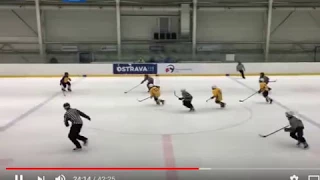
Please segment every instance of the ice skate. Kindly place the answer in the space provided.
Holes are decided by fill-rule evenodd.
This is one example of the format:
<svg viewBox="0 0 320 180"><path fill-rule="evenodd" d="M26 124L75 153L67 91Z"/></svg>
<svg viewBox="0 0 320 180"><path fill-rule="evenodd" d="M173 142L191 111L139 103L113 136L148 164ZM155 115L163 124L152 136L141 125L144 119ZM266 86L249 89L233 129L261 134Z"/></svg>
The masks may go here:
<svg viewBox="0 0 320 180"><path fill-rule="evenodd" d="M81 151L83 149L81 148L74 148L73 151Z"/></svg>
<svg viewBox="0 0 320 180"><path fill-rule="evenodd" d="M272 104L273 100L271 99L270 98L269 103Z"/></svg>
<svg viewBox="0 0 320 180"><path fill-rule="evenodd" d="M302 144L301 143L299 140L298 143L296 144L298 147Z"/></svg>
<svg viewBox="0 0 320 180"><path fill-rule="evenodd" d="M88 140L85 140L84 142L84 146L88 146Z"/></svg>
<svg viewBox="0 0 320 180"><path fill-rule="evenodd" d="M221 103L220 107L221 105L221 108L225 108L226 104L225 103Z"/></svg>
<svg viewBox="0 0 320 180"><path fill-rule="evenodd" d="M309 146L305 141L304 145L304 149L308 149L309 147Z"/></svg>

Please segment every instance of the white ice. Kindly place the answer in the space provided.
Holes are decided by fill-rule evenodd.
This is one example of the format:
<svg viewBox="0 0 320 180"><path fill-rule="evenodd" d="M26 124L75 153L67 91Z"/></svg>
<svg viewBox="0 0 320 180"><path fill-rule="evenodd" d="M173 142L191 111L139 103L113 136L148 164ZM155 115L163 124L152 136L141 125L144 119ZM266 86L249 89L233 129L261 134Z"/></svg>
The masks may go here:
<svg viewBox="0 0 320 180"><path fill-rule="evenodd" d="M166 167L166 161L174 162L177 167L243 168L320 168L320 161L319 120L320 95L319 76L302 77L270 77L278 82L269 83L273 90L270 96L280 103L268 104L259 94L242 103L238 102L255 92L248 87L258 90L258 77L249 77L245 80L235 77L160 77L161 97L166 100L165 106L157 106L152 99L140 103L136 99L142 99L149 96L145 84L127 94L123 92L140 83L143 78L73 78L73 92L64 97L59 88L59 79L55 78L45 79L0 79L1 88L0 93L1 98L0 129L0 166L5 167L134 167ZM90 142L89 146L84 148L82 152L72 152L73 145L67 137L69 129L64 126L63 119L64 110L62 104L68 101L72 107L77 108L91 116L92 122L84 120L85 124L81 133L89 138ZM287 125L288 122L284 114L287 107L306 117L303 121L305 126L305 136L311 148L307 150L296 147L296 142L290 138L289 134L282 131L267 138L261 138L257 134L266 134ZM175 90L179 93L180 88L186 88L194 97L193 103L196 109L195 113L190 113L174 95ZM210 87L214 84L222 89L224 100L227 104L226 108L222 109L212 101L206 103L206 99L212 96ZM171 134L174 157L167 159L164 144L163 135ZM166 179L166 172L156 172L158 179ZM182 173L178 173L181 177L190 175ZM1 163L8 159L11 159L10 163Z"/></svg>

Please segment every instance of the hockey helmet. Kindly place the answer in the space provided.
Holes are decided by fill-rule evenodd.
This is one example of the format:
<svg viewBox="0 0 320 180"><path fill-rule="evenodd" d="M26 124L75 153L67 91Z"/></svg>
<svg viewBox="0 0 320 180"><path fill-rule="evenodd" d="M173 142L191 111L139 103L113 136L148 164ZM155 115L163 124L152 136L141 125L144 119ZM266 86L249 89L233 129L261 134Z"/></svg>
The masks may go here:
<svg viewBox="0 0 320 180"><path fill-rule="evenodd" d="M63 106L65 109L69 109L71 107L69 103L64 103Z"/></svg>
<svg viewBox="0 0 320 180"><path fill-rule="evenodd" d="M294 116L294 112L293 111L289 111L285 113L287 117L291 117Z"/></svg>
<svg viewBox="0 0 320 180"><path fill-rule="evenodd" d="M212 85L212 89L216 89L218 87L216 85Z"/></svg>
<svg viewBox="0 0 320 180"><path fill-rule="evenodd" d="M186 92L186 89L181 89L181 92Z"/></svg>

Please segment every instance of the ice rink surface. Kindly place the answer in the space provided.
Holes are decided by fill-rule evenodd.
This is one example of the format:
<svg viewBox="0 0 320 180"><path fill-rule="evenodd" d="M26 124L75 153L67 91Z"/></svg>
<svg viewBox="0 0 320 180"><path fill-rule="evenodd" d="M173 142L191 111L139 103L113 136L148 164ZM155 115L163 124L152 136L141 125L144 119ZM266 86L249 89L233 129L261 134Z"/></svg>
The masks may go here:
<svg viewBox="0 0 320 180"><path fill-rule="evenodd" d="M212 168L212 171L186 172L167 172L163 171L151 172L94 172L90 175L95 175L115 176L115 180L146 179L158 180L209 179L231 179L235 177L239 179L271 179L289 179L290 175L297 174L301 180L312 174L320 174L320 121L319 117L320 99L320 76L302 76L298 77L269 77L278 81L269 84L272 89L270 96L276 100L272 105L266 103L259 94L242 103L238 101L251 95L259 88L258 77L249 77L245 80L235 77L159 77L162 97L167 103L163 106L157 106L152 99L140 103L136 99L142 99L149 96L145 84L127 94L123 92L141 83L142 78L133 77L121 78L73 78L73 92L64 97L60 90L59 83L60 78L39 79L35 78L15 79L0 79L1 89L0 137L1 141L0 156L1 175L6 175L12 179L16 173L24 174L32 179L40 175L52 175L51 179L61 173L72 178L77 175L89 175L85 172L11 172L5 171L5 167L199 167ZM85 120L82 135L89 137L89 146L83 148L82 152L72 152L73 144L67 139L69 128L64 127L63 118L65 111L62 106L64 102L69 102L71 106L85 112L92 118L91 122ZM305 127L305 136L311 148L307 150L296 147L296 142L290 138L289 134L282 131L266 138L261 138L258 134L267 134L289 124L284 114L287 109L295 110L302 117ZM190 113L174 95L174 91L179 92L181 88L186 88L194 97L193 103L197 112ZM222 109L213 101L205 102L212 96L210 87L214 84L221 88L224 100L227 104L226 108Z"/></svg>

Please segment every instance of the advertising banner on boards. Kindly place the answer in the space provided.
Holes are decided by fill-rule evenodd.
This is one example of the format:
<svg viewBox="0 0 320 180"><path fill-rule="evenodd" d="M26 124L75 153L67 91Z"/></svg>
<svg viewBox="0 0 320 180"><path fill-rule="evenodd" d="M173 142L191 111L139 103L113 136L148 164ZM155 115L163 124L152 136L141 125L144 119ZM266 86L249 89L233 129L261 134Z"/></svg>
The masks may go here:
<svg viewBox="0 0 320 180"><path fill-rule="evenodd" d="M159 64L158 67L158 73L161 74L188 74L193 73L194 69L194 65L190 64Z"/></svg>
<svg viewBox="0 0 320 180"><path fill-rule="evenodd" d="M113 74L157 74L158 68L157 69L157 64L113 64Z"/></svg>

